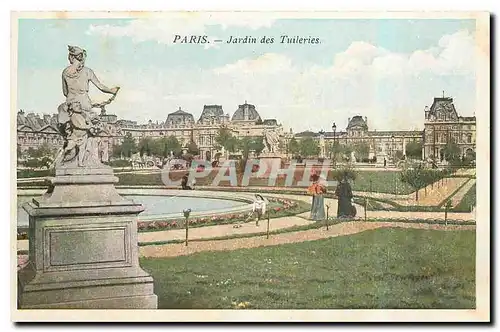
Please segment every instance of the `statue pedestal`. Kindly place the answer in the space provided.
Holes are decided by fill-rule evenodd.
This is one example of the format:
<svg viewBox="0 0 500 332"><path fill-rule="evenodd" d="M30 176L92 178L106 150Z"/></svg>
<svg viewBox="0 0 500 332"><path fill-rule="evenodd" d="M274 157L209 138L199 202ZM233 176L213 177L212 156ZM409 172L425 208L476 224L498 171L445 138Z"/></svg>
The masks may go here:
<svg viewBox="0 0 500 332"><path fill-rule="evenodd" d="M264 153L259 155L258 159L259 161L259 165L262 167L266 167L266 171L262 177L268 177L271 172L272 169L279 170L281 167L281 158L279 155L272 153Z"/></svg>
<svg viewBox="0 0 500 332"><path fill-rule="evenodd" d="M139 267L137 228L137 215L145 209L141 204L136 204L120 196L113 185L119 180L113 174L112 169L103 165L99 168L61 168L56 170L56 175L48 192L41 197L27 203L23 207L29 215L29 264L18 272L18 308L23 309L47 309L51 308L68 309L157 309L157 297L153 291L153 278Z"/></svg>

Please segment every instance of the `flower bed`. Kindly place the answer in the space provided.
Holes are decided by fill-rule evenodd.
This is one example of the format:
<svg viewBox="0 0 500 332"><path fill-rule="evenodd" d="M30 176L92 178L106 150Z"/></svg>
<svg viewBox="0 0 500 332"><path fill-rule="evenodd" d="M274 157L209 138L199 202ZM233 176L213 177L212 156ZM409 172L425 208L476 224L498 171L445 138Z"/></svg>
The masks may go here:
<svg viewBox="0 0 500 332"><path fill-rule="evenodd" d="M268 197L269 204L267 208L270 218L275 218L298 214L308 210L310 206L306 203L289 199L273 198ZM199 227L234 223L244 221L249 215L249 213L233 213L207 217L189 218L189 227ZM175 220L155 221L146 221L138 222L138 231L143 232L163 230L174 229L184 227L185 223L185 218Z"/></svg>
<svg viewBox="0 0 500 332"><path fill-rule="evenodd" d="M276 218L294 215L310 210L310 204L300 201L270 197L266 197L269 202L267 209L271 218ZM230 224L243 221L249 216L249 213L226 214L208 217L190 218L189 223L190 227L197 227L210 226L222 224ZM164 230L175 229L184 227L185 220L183 217L175 220L153 221L138 221L138 231L143 232ZM28 234L24 229L17 232L17 240L28 240ZM264 220L267 216L263 216Z"/></svg>

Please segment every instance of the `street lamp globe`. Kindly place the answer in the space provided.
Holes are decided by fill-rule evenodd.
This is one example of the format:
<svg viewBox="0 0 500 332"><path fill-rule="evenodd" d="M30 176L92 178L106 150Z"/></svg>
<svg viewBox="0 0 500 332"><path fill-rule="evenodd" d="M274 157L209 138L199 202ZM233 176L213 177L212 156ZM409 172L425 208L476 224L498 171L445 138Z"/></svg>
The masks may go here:
<svg viewBox="0 0 500 332"><path fill-rule="evenodd" d="M332 129L334 133L336 130L336 126L335 121L332 125Z"/></svg>

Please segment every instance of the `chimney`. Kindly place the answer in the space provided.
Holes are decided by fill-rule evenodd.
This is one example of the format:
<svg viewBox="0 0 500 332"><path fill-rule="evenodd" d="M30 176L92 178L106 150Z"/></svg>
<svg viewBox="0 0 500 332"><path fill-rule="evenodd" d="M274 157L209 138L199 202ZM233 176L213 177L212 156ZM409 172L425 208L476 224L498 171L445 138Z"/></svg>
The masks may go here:
<svg viewBox="0 0 500 332"><path fill-rule="evenodd" d="M366 115L365 118L365 123L368 124Z"/></svg>

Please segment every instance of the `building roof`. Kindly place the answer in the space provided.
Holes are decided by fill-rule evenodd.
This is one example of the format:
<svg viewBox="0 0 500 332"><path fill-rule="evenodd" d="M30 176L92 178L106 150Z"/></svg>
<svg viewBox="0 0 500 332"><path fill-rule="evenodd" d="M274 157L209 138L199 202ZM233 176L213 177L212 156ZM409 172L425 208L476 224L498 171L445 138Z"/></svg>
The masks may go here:
<svg viewBox="0 0 500 332"><path fill-rule="evenodd" d="M209 120L214 117L217 118L224 117L224 113L223 110L222 105L204 105L203 110L198 121L199 122L204 122L205 120Z"/></svg>
<svg viewBox="0 0 500 332"><path fill-rule="evenodd" d="M347 128L347 130L351 129L355 127L361 127L361 129L366 130L368 130L368 126L366 122L363 118L362 116L357 115L350 119Z"/></svg>
<svg viewBox="0 0 500 332"><path fill-rule="evenodd" d="M298 137L315 137L319 136L319 133L311 131L302 131L304 132L296 133L295 136Z"/></svg>
<svg viewBox="0 0 500 332"><path fill-rule="evenodd" d="M243 105L240 105L233 115L231 121L262 121L260 116L258 112L256 110L254 105L249 104L245 102Z"/></svg>
<svg viewBox="0 0 500 332"><path fill-rule="evenodd" d="M430 108L427 115L426 113L426 118L431 119L439 120L452 121L456 121L458 118L458 114L453 103L453 98L449 97L435 97L433 103Z"/></svg>
<svg viewBox="0 0 500 332"><path fill-rule="evenodd" d="M180 108L176 111L168 114L166 121L166 124L178 124L185 123L194 122L194 118L192 114L184 111L179 107Z"/></svg>
<svg viewBox="0 0 500 332"><path fill-rule="evenodd" d="M275 119L264 119L263 122L264 125L271 126L277 126L277 120Z"/></svg>

